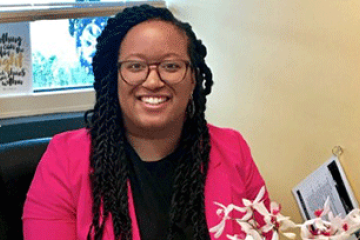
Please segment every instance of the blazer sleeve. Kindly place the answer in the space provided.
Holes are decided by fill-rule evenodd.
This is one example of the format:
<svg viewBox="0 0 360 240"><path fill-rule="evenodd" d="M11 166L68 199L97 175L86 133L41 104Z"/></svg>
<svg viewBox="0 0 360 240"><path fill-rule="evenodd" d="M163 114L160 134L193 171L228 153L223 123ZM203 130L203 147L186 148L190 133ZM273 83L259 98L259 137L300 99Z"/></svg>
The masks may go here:
<svg viewBox="0 0 360 240"><path fill-rule="evenodd" d="M255 199L258 193L263 186L265 186L265 182L259 171L259 170L254 161L249 147L247 143L240 134L241 133L237 133L238 139L240 146L242 164L238 166L244 169L238 169L238 171L242 173L244 175L244 179L246 190L246 195L249 200L251 200ZM264 201L267 203L270 201L269 198L267 190L264 197Z"/></svg>
<svg viewBox="0 0 360 240"><path fill-rule="evenodd" d="M68 175L68 168L69 160L65 150L66 142L56 136L51 140L47 149L38 165L35 175L28 192L24 206L23 217L23 231L25 240L46 240L50 239L57 240L64 240L62 239L72 240L76 240L76 222L74 202L70 186L70 179Z"/></svg>
<svg viewBox="0 0 360 240"><path fill-rule="evenodd" d="M246 195L248 200L254 200L262 187L266 186L265 182L260 172L253 159L249 146L238 132L238 136L240 145L241 153L244 163L245 164L241 166L245 168L243 172L245 177ZM262 215L256 211L254 213L254 217L261 227L266 224ZM264 203L268 210L270 210L270 200L269 195L267 189L266 189L265 193L262 199ZM264 235L266 239L272 239L272 233L270 232Z"/></svg>

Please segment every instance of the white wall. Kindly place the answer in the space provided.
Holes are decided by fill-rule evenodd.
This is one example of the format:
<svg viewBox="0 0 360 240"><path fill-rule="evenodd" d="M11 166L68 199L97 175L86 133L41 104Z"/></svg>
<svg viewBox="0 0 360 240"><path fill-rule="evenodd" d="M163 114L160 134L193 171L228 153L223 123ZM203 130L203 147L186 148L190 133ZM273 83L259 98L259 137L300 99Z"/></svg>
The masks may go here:
<svg viewBox="0 0 360 240"><path fill-rule="evenodd" d="M297 221L302 221L291 191L293 187L330 157L333 146L340 145L345 150L340 159L357 198L360 197L360 46L360 0L239 0L235 1L229 0L218 1L212 0L168 0L168 5L180 19L190 22L198 35L208 47L208 55L207 60L213 71L215 84L212 93L209 98L207 115L209 122L238 129L249 142L255 160L268 185L272 198L283 204L283 213L290 216Z"/></svg>

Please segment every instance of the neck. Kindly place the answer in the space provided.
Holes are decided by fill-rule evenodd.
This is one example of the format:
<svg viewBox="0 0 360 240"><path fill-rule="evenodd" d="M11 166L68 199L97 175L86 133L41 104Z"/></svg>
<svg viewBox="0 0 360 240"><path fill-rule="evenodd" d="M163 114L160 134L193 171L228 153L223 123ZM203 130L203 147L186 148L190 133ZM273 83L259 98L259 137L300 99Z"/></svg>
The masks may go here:
<svg viewBox="0 0 360 240"><path fill-rule="evenodd" d="M127 138L129 142L143 161L157 161L162 159L171 153L175 150L179 143L182 130L182 126L180 127L175 127L171 127L173 128L158 130L160 129L143 131L145 130L132 131L128 129L127 134Z"/></svg>

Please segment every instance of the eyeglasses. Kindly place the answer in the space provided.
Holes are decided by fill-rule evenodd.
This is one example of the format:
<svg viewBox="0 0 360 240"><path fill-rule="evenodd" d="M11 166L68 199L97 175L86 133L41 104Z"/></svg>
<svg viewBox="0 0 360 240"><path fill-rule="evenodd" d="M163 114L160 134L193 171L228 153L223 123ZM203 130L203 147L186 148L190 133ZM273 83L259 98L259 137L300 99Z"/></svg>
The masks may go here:
<svg viewBox="0 0 360 240"><path fill-rule="evenodd" d="M154 66L161 80L171 85L181 82L185 77L187 72L188 66L190 66L189 62L185 60L166 60L156 63L152 63L150 64L145 61L135 61L129 60L131 61L122 61L118 63L118 68L122 79L127 83L134 86L139 85L147 79L150 72L151 67Z"/></svg>

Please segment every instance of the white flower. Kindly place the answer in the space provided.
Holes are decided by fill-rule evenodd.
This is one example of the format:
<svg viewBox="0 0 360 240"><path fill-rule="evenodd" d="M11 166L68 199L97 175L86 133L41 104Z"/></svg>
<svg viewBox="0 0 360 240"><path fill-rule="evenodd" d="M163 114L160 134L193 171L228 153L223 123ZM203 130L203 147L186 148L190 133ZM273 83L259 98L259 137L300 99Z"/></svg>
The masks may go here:
<svg viewBox="0 0 360 240"><path fill-rule="evenodd" d="M241 240L243 239L239 238L239 235L235 234L236 235L229 235L228 233L227 237L228 239L233 240Z"/></svg>
<svg viewBox="0 0 360 240"><path fill-rule="evenodd" d="M211 233L215 233L214 237L218 239L221 235L224 229L225 229L226 221L230 219L229 214L234 210L236 210L240 212L245 212L248 210L245 208L239 207L233 204L229 204L226 208L223 204L217 202L213 203L221 207L216 211L217 215L221 217L223 214L222 219L219 224L209 229L209 230Z"/></svg>
<svg viewBox="0 0 360 240"><path fill-rule="evenodd" d="M256 207L262 200L264 196L266 191L265 186L263 186L260 190L255 199L252 201L245 199L242 200L245 207Z"/></svg>
<svg viewBox="0 0 360 240"><path fill-rule="evenodd" d="M301 224L296 224L291 221L289 217L280 214L281 206L275 202L271 202L270 209L266 208L263 198L266 192L264 185L256 197L253 201L243 199L243 203L245 207L239 207L233 204L226 206L220 203L214 203L220 207L217 212L221 219L220 223L214 227L210 228L210 232L214 233L215 238L220 237L224 230L227 220L235 221L241 227L242 233L232 235L226 234L227 238L231 240L264 240L263 234L272 232L272 240L279 240L278 232L290 239L294 239L297 235L288 229L300 228L300 235L302 240L346 240L354 233L360 230L360 209L353 209L344 219L340 215L334 216L330 209L329 197L325 202L323 208L319 209L314 212L316 218L308 220ZM254 210L263 216L265 224L261 228L254 217ZM232 219L229 214L234 210L243 213L242 218ZM241 235L245 232L246 236ZM325 220L326 216L328 220Z"/></svg>
<svg viewBox="0 0 360 240"><path fill-rule="evenodd" d="M348 226L347 232L349 232L351 234L355 232L360 229L360 209L354 209L345 217L344 221Z"/></svg>
<svg viewBox="0 0 360 240"><path fill-rule="evenodd" d="M243 231L248 235L246 236L250 236L255 240L262 240L262 236L260 234L253 225L241 220L236 220L236 221L240 226L242 230Z"/></svg>

